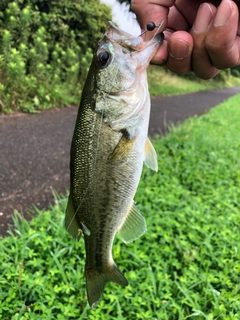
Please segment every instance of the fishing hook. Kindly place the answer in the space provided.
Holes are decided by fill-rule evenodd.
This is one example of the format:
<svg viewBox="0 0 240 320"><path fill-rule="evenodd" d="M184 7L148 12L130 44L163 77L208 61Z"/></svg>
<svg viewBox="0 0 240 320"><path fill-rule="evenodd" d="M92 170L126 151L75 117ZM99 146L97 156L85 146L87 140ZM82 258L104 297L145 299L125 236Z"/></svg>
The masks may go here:
<svg viewBox="0 0 240 320"><path fill-rule="evenodd" d="M146 28L139 36L141 36L145 34L146 32L151 31L152 31L157 28L157 30L154 35L154 37L162 26L163 25L163 21L161 21L158 25L157 27L154 22L151 21L147 23Z"/></svg>

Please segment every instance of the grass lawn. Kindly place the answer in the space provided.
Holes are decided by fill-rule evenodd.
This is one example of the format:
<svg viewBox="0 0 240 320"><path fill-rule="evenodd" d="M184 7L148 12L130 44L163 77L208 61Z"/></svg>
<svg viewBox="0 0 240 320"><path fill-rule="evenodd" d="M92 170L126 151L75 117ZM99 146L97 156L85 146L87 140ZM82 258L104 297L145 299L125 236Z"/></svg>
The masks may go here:
<svg viewBox="0 0 240 320"><path fill-rule="evenodd" d="M223 77L224 71L223 71L213 79L207 80L202 80L193 75L194 74L183 77L181 77L162 68L157 66L150 66L148 69L148 75L149 89L151 96L162 96L182 94L201 91L205 90L209 90L239 86L240 86L240 79L236 77L229 75L225 78Z"/></svg>
<svg viewBox="0 0 240 320"><path fill-rule="evenodd" d="M0 319L8 320L37 319L70 319L107 320L111 319L144 320L179 320L183 319L240 320L240 131L240 95L237 95L200 118L191 118L163 138L156 137L154 143L159 159L159 173L154 173L145 167L135 200L139 208L147 220L148 229L146 234L130 245L125 245L117 237L113 250L113 256L129 282L129 287L123 288L111 283L105 289L103 297L97 309L92 310L88 307L86 298L84 272L84 250L83 239L76 244L63 228L63 221L66 199L60 199L52 209L44 212L37 211L37 216L29 223L15 215L15 236L11 231L8 237L0 239Z"/></svg>

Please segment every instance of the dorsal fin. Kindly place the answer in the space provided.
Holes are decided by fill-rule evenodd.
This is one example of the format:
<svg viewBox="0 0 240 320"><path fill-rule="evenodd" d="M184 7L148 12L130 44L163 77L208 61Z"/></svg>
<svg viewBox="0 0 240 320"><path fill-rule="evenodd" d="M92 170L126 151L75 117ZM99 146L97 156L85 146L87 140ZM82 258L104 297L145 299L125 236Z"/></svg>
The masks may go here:
<svg viewBox="0 0 240 320"><path fill-rule="evenodd" d="M155 150L149 138L147 138L145 143L144 150L145 157L144 162L146 166L153 170L157 172L158 170L158 166L157 155Z"/></svg>
<svg viewBox="0 0 240 320"><path fill-rule="evenodd" d="M118 232L120 237L125 243L129 243L133 241L143 235L146 231L146 223L144 218L141 214L140 212L134 204L133 203L128 213L124 222L120 228Z"/></svg>

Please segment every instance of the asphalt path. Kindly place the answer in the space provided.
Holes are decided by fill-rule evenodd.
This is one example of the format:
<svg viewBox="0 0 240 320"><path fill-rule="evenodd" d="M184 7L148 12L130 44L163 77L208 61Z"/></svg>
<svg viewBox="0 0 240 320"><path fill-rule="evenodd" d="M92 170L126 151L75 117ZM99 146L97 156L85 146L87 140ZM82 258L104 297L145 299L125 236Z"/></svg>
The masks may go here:
<svg viewBox="0 0 240 320"><path fill-rule="evenodd" d="M69 158L70 146L77 113L77 107L72 107L61 109L55 109L34 114L26 114L0 115L0 235L6 235L7 226L12 224L12 214L14 209L17 209L24 217L28 218L27 212L32 208L33 204L41 209L48 208L49 204L54 202L54 190L59 194L66 194L69 187ZM191 94L168 97L156 97L152 99L152 105L150 121L149 134L152 136L156 134L167 134L169 122L177 125L185 119L194 115L201 115L209 111L209 109L217 105L231 96L240 93L240 87L235 88L200 92Z"/></svg>

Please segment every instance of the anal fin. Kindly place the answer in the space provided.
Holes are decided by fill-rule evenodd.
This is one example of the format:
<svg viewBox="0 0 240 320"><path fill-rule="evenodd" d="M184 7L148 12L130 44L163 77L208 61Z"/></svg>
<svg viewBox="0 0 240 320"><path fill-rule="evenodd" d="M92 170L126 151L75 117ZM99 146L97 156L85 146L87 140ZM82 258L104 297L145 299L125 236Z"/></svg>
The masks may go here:
<svg viewBox="0 0 240 320"><path fill-rule="evenodd" d="M129 243L133 241L143 235L146 231L146 223L144 218L141 214L140 212L134 204L133 203L128 213L124 222L118 232L120 237L125 243Z"/></svg>

